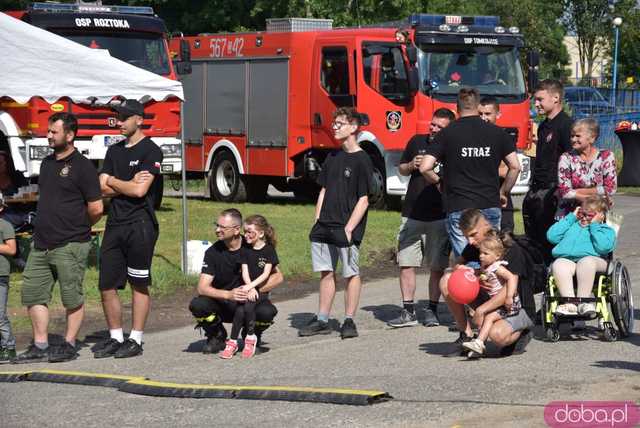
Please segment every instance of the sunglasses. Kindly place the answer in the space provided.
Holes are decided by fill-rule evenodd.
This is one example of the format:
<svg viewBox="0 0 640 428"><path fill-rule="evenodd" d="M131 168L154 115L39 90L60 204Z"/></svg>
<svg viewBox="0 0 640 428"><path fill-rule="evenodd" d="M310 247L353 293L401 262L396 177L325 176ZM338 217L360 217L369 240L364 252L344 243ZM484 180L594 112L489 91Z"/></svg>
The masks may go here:
<svg viewBox="0 0 640 428"><path fill-rule="evenodd" d="M578 213L577 217L582 220L590 220L596 216L598 214L595 212L586 212L582 210L581 209Z"/></svg>

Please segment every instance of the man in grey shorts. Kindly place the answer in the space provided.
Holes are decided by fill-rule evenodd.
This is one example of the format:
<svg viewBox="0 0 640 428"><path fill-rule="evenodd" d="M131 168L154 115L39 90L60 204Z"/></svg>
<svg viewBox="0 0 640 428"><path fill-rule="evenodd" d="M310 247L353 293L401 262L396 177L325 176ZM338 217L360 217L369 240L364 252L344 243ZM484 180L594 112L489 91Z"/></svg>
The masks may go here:
<svg viewBox="0 0 640 428"><path fill-rule="evenodd" d="M359 246L364 236L373 167L370 157L358 144L357 139L358 130L361 123L361 115L351 108L339 108L334 114L334 120L332 124L335 139L341 143L342 150L329 154L324 163L318 181L321 187L316 206L315 217L316 221L310 233L313 270L321 273L318 314L298 332L300 336L310 336L318 334L328 334L332 331L328 324L329 315L335 294L335 273L339 259L342 265L342 275L347 281L345 301L345 319L341 329L341 337L345 339L359 336L353 318L358 306L361 288L361 282L358 263L359 253Z"/></svg>
<svg viewBox="0 0 640 428"><path fill-rule="evenodd" d="M425 259L429 270L429 305L425 311L424 323L426 327L439 326L437 314L438 303L440 296L439 281L448 265L451 248L445 223L445 214L442 201L442 196L437 186L428 183L419 171L420 164L429 144L433 141L433 137L455 119L454 113L447 108L440 108L434 112L430 125L430 135L415 135L408 143L402 155L398 169L399 173L410 178L402 209L402 218L398 238L398 247L397 260L400 267L400 285L403 309L398 317L388 322L388 326L396 328L417 325L417 317L415 312L416 270Z"/></svg>

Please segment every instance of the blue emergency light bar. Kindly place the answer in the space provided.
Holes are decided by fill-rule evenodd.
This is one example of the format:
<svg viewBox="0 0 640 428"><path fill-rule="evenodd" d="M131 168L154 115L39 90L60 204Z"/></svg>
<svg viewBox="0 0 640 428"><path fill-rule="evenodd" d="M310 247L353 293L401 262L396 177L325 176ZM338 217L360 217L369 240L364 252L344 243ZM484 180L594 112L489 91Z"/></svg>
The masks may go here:
<svg viewBox="0 0 640 428"><path fill-rule="evenodd" d="M54 12L81 13L112 13L125 14L148 15L154 15L153 8L141 6L128 6L102 5L101 2L92 3L53 3L35 2L28 8L33 11Z"/></svg>
<svg viewBox="0 0 640 428"><path fill-rule="evenodd" d="M441 25L447 25L452 26L461 25L477 27L488 27L493 28L500 25L500 18L497 16L469 16L447 15L421 14L414 14L409 17L409 21L412 27L421 26L431 26L438 27Z"/></svg>

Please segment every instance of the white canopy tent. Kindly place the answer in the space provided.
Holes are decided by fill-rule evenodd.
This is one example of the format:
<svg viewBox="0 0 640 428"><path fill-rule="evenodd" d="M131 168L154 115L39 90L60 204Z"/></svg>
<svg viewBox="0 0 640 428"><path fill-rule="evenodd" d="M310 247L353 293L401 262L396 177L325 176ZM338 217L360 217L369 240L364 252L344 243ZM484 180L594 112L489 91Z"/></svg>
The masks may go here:
<svg viewBox="0 0 640 428"><path fill-rule="evenodd" d="M180 82L168 79L137 67L110 56L107 51L89 48L4 14L0 12L0 56L3 62L0 72L0 96L7 96L23 104L36 95L51 103L64 96L78 103L94 101L104 105L117 96L137 99L142 102L152 100L161 101L172 95L184 101L183 89Z"/></svg>
<svg viewBox="0 0 640 428"><path fill-rule="evenodd" d="M0 98L8 97L20 103L25 103L35 96L52 103L65 96L77 103L107 104L115 97L136 99L143 103L150 100L161 101L172 96L184 101L183 87L180 82L168 79L137 67L110 56L107 51L89 48L0 12L0 57L4 63L0 67ZM187 218L185 184L186 179L184 138L182 138L183 220L183 272L186 265L186 252Z"/></svg>

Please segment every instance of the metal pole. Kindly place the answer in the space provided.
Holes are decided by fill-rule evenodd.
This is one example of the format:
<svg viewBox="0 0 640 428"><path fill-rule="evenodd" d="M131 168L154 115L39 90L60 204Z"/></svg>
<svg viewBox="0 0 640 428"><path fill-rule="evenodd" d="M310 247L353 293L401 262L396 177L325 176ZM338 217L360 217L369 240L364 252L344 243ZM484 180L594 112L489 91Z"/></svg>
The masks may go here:
<svg viewBox="0 0 640 428"><path fill-rule="evenodd" d="M183 274L187 274L187 252L188 230L188 217L186 187L186 158L184 116L184 100L180 104L181 144L182 182L182 207L183 225L182 248L182 270Z"/></svg>
<svg viewBox="0 0 640 428"><path fill-rule="evenodd" d="M617 24L615 27L615 39L614 58L613 73L612 90L612 94L611 101L614 108L616 107L617 73L618 48L619 34L619 27Z"/></svg>

